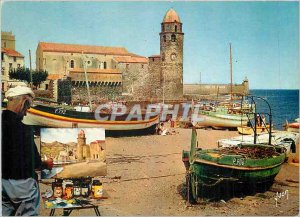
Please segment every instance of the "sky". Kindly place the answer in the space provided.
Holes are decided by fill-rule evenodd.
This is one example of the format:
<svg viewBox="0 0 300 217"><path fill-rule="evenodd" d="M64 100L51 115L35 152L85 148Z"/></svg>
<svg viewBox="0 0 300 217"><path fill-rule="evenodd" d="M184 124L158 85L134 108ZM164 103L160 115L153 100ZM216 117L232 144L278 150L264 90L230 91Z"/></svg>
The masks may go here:
<svg viewBox="0 0 300 217"><path fill-rule="evenodd" d="M185 2L170 1L164 2L65 2L31 2L9 1L2 3L1 16L1 31L12 31L16 38L16 50L25 55L25 65L29 68L29 59L28 50L31 49L33 69L35 66L35 52L39 41L49 42L90 45L125 47L129 51L147 57L160 53L159 35L161 23L166 12L171 8L175 10L183 23L184 41L184 64L183 69L184 83L230 83L229 44L232 43L233 69L233 83L241 83L247 76L251 89L299 89L299 1L283 2Z"/></svg>
<svg viewBox="0 0 300 217"><path fill-rule="evenodd" d="M42 128L41 131L41 141L44 142L48 143L56 141L63 143L76 142L77 144L77 140L78 134L81 129L82 128ZM94 141L97 140L105 140L105 129L103 128L83 128L84 131L86 136L86 143L89 144Z"/></svg>

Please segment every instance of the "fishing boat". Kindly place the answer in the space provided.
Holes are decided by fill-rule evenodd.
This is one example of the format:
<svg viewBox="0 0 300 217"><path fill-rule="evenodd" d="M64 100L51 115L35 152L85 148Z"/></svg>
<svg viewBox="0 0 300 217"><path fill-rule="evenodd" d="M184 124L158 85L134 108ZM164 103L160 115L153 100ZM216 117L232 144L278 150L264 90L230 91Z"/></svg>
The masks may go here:
<svg viewBox="0 0 300 217"><path fill-rule="evenodd" d="M249 109L253 113L255 108L252 104L248 104L245 100L241 103L234 100L233 84L232 67L232 55L231 42L230 45L230 97L228 100L216 103L202 104L195 105L200 107L199 113L201 120L197 122L196 127L211 127L216 129L223 128L236 128L242 126L246 126L249 119L254 119L253 115L247 117L245 113L249 113Z"/></svg>
<svg viewBox="0 0 300 217"><path fill-rule="evenodd" d="M156 124L159 122L159 115L154 115L150 116L150 114L142 113L138 117L131 115L130 117L129 113L121 115L110 111L105 112L101 112L93 111L92 106L90 94L89 84L87 74L87 58L82 54L82 59L84 68L85 80L87 91L87 98L89 102L89 107L76 106L78 107L69 107L65 105L50 105L43 103L37 103L28 110L26 115L23 120L23 124L43 126L45 127L66 128L86 128L99 127L103 128L108 131L118 133L114 135L119 135L125 132L132 131L132 132L140 130L144 132L143 130L153 132L155 131Z"/></svg>
<svg viewBox="0 0 300 217"><path fill-rule="evenodd" d="M290 123L289 124L286 120L286 124L284 126L285 130L289 132L298 132L299 134L299 125L300 119L298 118L294 121L296 122Z"/></svg>
<svg viewBox="0 0 300 217"><path fill-rule="evenodd" d="M254 133L254 131L252 127L244 126L240 126L238 127L237 128L239 133L245 135L250 135ZM257 133L261 133L266 132L270 130L270 126L268 125L264 126L258 126L256 127Z"/></svg>
<svg viewBox="0 0 300 217"><path fill-rule="evenodd" d="M190 151L183 151L182 155L182 159L186 168L186 183L188 191L188 201L192 203L197 201L199 196L204 189L230 183L234 185L243 185L249 188L254 185L264 183L268 183L268 185L273 182L274 178L279 172L283 163L285 162L287 155L285 147L271 144L271 131L268 132L268 140L264 143L257 143L257 135L255 132L253 142L243 143L238 143L235 147L230 147L202 150L198 145L196 129L193 127ZM264 113L264 115L269 115L269 125L271 125L272 116L271 112L271 108L268 102L264 100L269 107L269 113ZM249 97L253 100L253 96Z"/></svg>
<svg viewBox="0 0 300 217"><path fill-rule="evenodd" d="M240 104L234 103L228 104L230 105L218 104L212 104L212 103L208 105L204 104L200 104L195 106L196 110L198 105L199 107L199 115L201 119L201 120L196 123L195 127L199 128L202 127L225 128L236 128L242 126L246 126L248 122L249 118L253 120L253 115L247 116L248 111L251 110L251 111L255 108L250 107L249 105L241 107Z"/></svg>
<svg viewBox="0 0 300 217"><path fill-rule="evenodd" d="M145 113L141 115L141 119L136 118L132 118L128 121L128 114L121 115L117 115L112 113L101 113L89 112L77 111L74 109L67 109L61 106L51 106L47 105L37 104L29 109L26 115L23 120L23 123L30 125L35 125L47 127L66 128L79 127L81 128L98 127L104 128L109 131L126 131L133 130L154 129L159 120L159 115L154 115L147 119ZM96 119L96 115L106 120L100 120ZM114 120L111 118L114 114L115 116Z"/></svg>
<svg viewBox="0 0 300 217"><path fill-rule="evenodd" d="M225 148L220 148L204 150L198 147L197 134L195 127L192 131L191 147L189 151L183 151L182 158L186 168L186 183L188 190L188 201L192 203L196 202L204 187L205 188L214 187L226 183L250 185L261 183L271 183L279 172L286 158L286 151L283 147L269 145L268 143L264 144L241 144L237 147Z"/></svg>
<svg viewBox="0 0 300 217"><path fill-rule="evenodd" d="M295 152L295 146L296 142L299 137L299 133L283 131L272 131L271 144L274 145L281 146L286 148L288 154L291 152ZM222 148L231 147L236 147L240 144L252 144L254 141L254 136L253 134L251 135L244 135L235 137L228 139L221 139L217 141L217 143L218 147ZM269 137L269 133L265 132L264 133L258 134L256 138L257 138L257 143L261 144L268 143Z"/></svg>

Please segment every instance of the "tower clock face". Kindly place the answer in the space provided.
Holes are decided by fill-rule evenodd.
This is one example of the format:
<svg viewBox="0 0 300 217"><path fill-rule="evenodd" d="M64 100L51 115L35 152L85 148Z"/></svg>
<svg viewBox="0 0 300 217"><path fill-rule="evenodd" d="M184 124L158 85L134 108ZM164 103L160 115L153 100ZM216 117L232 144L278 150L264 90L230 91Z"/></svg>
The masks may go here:
<svg viewBox="0 0 300 217"><path fill-rule="evenodd" d="M177 54L173 53L171 55L171 60L175 60L177 56L175 55Z"/></svg>

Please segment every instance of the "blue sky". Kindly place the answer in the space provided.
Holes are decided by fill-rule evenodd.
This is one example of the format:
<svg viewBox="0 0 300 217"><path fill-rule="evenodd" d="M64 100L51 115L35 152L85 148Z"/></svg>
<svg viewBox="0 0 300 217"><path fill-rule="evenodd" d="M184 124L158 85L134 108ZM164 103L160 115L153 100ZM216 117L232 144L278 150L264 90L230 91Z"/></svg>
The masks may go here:
<svg viewBox="0 0 300 217"><path fill-rule="evenodd" d="M51 142L57 141L62 143L77 142L77 140L78 134L81 129L82 128L42 128L41 131L41 141L44 142L50 143ZM84 131L86 136L86 140L87 144L89 144L94 141L97 140L105 140L105 129L103 128L83 128Z"/></svg>
<svg viewBox="0 0 300 217"><path fill-rule="evenodd" d="M6 2L2 4L1 27L2 31L12 31L16 37L16 49L25 56L25 64L29 67L28 49L32 52L33 67L35 67L35 52L39 41L78 44L109 46L123 46L129 51L147 57L154 54L159 54L159 40L160 24L166 12L172 7L178 14L183 24L184 37L184 83L199 83L201 78L202 83L230 83L229 66L229 43L232 43L233 59L233 83L241 83L246 76L250 80L250 89L299 89L299 2L292 2Z"/></svg>

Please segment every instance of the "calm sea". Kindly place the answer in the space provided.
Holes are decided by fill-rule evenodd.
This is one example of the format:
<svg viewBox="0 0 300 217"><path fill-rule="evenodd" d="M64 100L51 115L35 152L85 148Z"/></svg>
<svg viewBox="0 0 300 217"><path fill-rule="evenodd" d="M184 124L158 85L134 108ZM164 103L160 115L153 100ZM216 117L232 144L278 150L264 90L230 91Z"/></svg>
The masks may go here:
<svg viewBox="0 0 300 217"><path fill-rule="evenodd" d="M275 129L283 129L282 125L285 124L286 120L290 123L290 122L294 122L295 119L299 117L299 90L260 90L256 89L258 90L250 90L250 94L254 96L257 96L262 97L267 100L271 107L272 111L272 119L273 125ZM260 100L258 101L257 102L257 106L258 112L268 112L268 106Z"/></svg>

